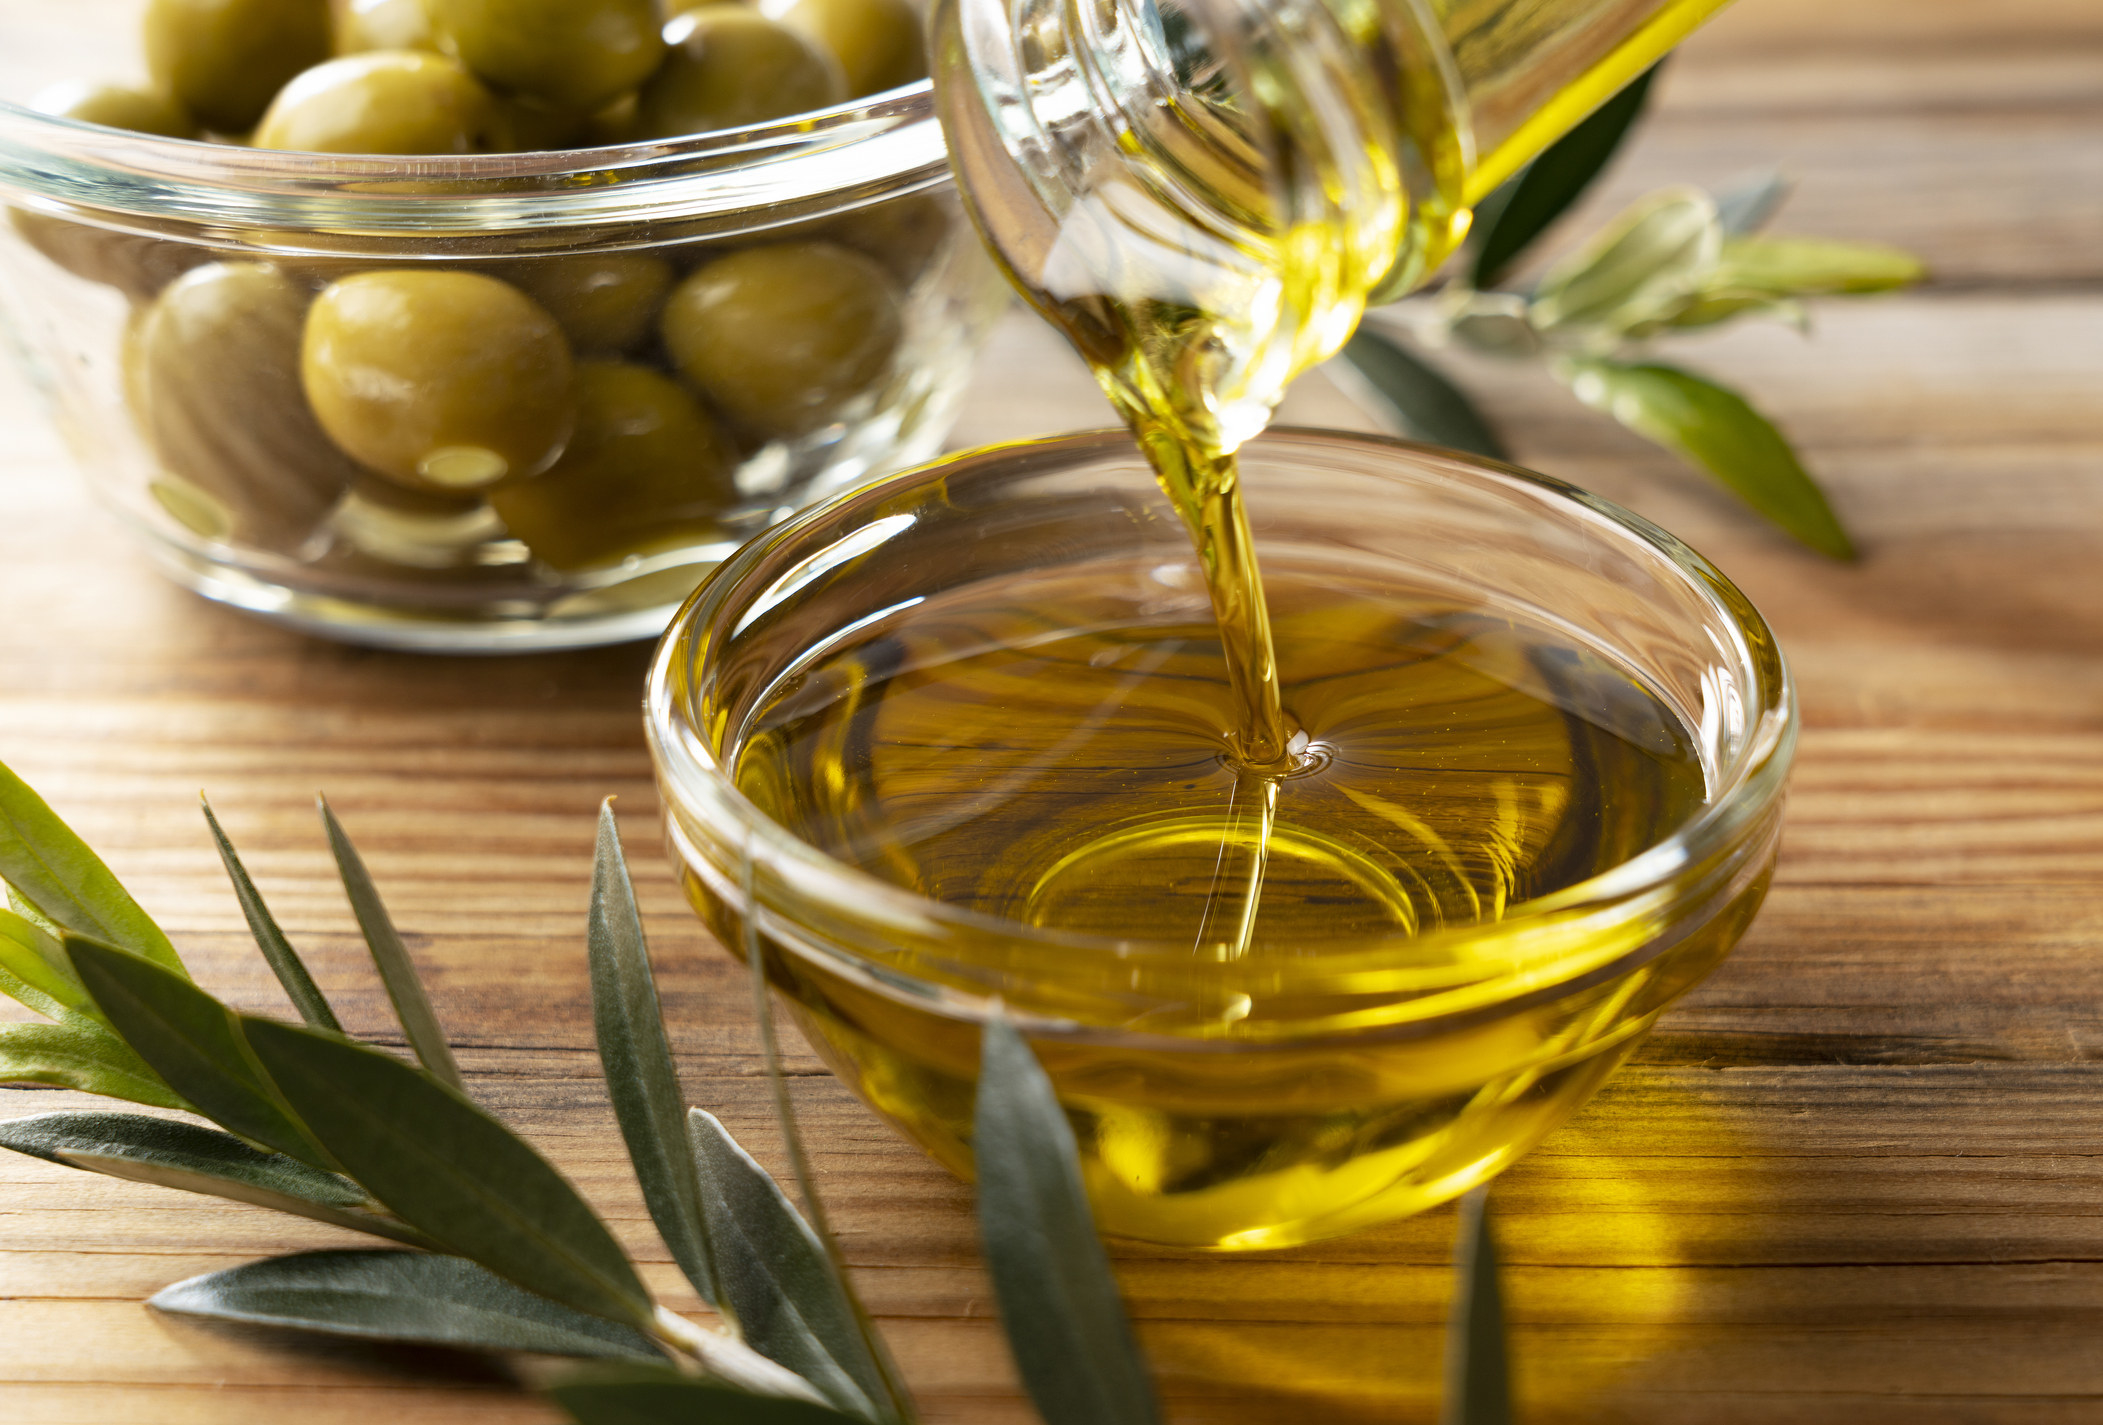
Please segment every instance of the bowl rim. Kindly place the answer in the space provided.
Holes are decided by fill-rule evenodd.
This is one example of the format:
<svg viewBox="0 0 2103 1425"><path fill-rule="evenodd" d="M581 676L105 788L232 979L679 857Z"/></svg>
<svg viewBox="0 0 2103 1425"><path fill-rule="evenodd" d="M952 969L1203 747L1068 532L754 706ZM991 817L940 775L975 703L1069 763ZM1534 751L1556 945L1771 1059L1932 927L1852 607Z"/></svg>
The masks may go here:
<svg viewBox="0 0 2103 1425"><path fill-rule="evenodd" d="M746 228L823 216L948 183L947 157L928 79L826 108L737 129L589 148L474 155L407 156L317 154L148 135L54 116L11 101L0 101L0 197L110 227L172 236L169 224L226 229L309 230L382 239L515 234L545 227L746 219Z"/></svg>
<svg viewBox="0 0 2103 1425"><path fill-rule="evenodd" d="M1132 449L1129 431L1107 428L964 449L819 502L751 540L719 565L680 608L652 656L644 697L644 722L670 835L679 843L678 813L704 799L733 811L751 861L773 858L795 865L799 898L821 884L825 903L854 905L857 913L994 933L1013 943L1127 964L1142 955L1188 958L1188 946L1102 936L1033 926L928 898L845 863L797 837L744 796L716 759L678 699L679 669L690 664L701 621L764 555L835 519L841 507L861 501L878 506L905 484L955 476L970 467L1086 446L1106 455ZM1437 938L1473 938L1554 915L1646 905L1679 872L1717 858L1778 804L1794 752L1799 715L1792 676L1770 629L1750 600L1710 562L1659 525L1564 480L1491 459L1380 434L1277 426L1256 437L1250 445L1343 444L1460 466L1480 476L1557 497L1659 555L1733 626L1745 666L1771 691L1769 705L1752 719L1700 813L1667 837L1629 859L1581 882L1513 907L1504 918L1385 942L1376 949L1324 958L1324 968L1345 973L1392 963L1396 946L1422 947ZM1668 931L1603 964L1546 980L1523 965L1485 979L1520 981L1495 1001L1495 1013L1561 996L1582 983L1616 978L1667 949L1681 937ZM980 995L886 964L871 988L895 990L912 980L951 1001ZM1020 1022L1074 1029L1070 1022L1000 1009ZM849 947L828 946L835 955L866 969L872 962ZM1767 664L1753 652L1755 640L1772 656Z"/></svg>

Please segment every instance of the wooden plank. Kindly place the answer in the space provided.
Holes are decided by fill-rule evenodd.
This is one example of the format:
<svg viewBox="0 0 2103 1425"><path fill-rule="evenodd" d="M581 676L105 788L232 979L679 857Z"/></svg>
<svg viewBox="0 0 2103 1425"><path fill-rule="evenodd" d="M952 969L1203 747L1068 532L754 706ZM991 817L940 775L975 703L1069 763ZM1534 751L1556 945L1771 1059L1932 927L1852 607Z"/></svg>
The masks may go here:
<svg viewBox="0 0 2103 1425"><path fill-rule="evenodd" d="M1782 162L1802 180L1784 229L1903 242L1930 258L1937 280L1918 295L1824 308L1815 339L1752 327L1673 347L1674 357L1743 388L1795 434L1868 551L1853 569L1800 553L1673 461L1583 409L1539 373L1455 359L1452 366L1532 464L1618 498L1687 537L1746 587L1777 627L1799 680L1806 722L1782 863L1768 907L1732 961L1684 1004L1587 1112L1498 1182L1525 1421L2053 1424L2094 1419L2103 1389L2103 807L2103 487L2103 12L2090 1L1744 0L1675 62L1655 119L1573 227L1648 188ZM476 1092L530 1135L600 1206L666 1301L691 1309L622 1160L591 1049L581 938L593 807L618 792L689 1093L779 1165L741 978L692 922L654 846L656 805L634 711L644 649L459 663L325 646L200 603L161 583L87 501L22 390L0 388L0 755L53 797L170 927L205 981L241 1005L280 1013L189 799L203 784L349 1025L389 1041L388 1020L313 819L311 794L324 786L360 841L432 984ZM318 1226L15 1158L0 1160L0 1417L12 1422L549 1421L557 1415L515 1388L547 1367L313 1344L156 1318L137 1304L164 1283L262 1255L356 1240ZM1432 1419L1451 1215L1438 1213L1336 1243L1226 1260L1124 1249L1118 1265L1177 1424ZM968 1191L890 1135L799 1051L797 1089L826 1193L856 1273L935 1423L1026 1423L977 1263ZM1105 405L1070 355L1018 314L988 352L958 442L1105 424ZM1293 392L1285 419L1365 428L1368 419L1317 377ZM0 1115L87 1105L72 1094L8 1091ZM0 59L0 83L47 51L34 25Z"/></svg>

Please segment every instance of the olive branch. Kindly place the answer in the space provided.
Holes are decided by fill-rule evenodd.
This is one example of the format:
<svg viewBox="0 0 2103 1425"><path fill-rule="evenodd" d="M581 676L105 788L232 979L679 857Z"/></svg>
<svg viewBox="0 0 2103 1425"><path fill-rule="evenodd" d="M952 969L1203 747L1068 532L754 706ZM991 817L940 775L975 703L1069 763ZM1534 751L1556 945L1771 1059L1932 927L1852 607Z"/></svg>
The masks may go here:
<svg viewBox="0 0 2103 1425"><path fill-rule="evenodd" d="M1889 291L1909 286L1926 274L1916 257L1888 246L1761 233L1788 197L1789 185L1778 173L1766 173L1720 196L1680 186L1647 194L1549 268L1529 292L1496 287L1540 236L1586 191L1624 142L1646 105L1653 67L1478 206L1464 275L1367 323L1347 345L1337 370L1348 392L1416 438L1500 459L1509 458L1493 427L1452 380L1397 337L1405 331L1421 349L1459 348L1510 360L1540 360L1580 401L1707 472L1759 514L1814 550L1837 559L1854 559L1855 545L1784 434L1736 391L1686 369L1649 358L1646 347L1660 337L1752 316L1782 319L1808 331L1808 299Z"/></svg>
<svg viewBox="0 0 2103 1425"><path fill-rule="evenodd" d="M603 1220L545 1157L469 1097L436 1013L359 853L325 801L319 814L348 899L416 1063L347 1036L206 804L203 812L255 941L301 1022L239 1013L196 984L172 944L96 855L29 786L0 764L0 872L11 909L0 912L0 990L43 1018L0 1025L0 1082L62 1087L193 1115L218 1126L126 1112L58 1112L0 1121L0 1146L65 1166L266 1207L375 1236L390 1246L279 1256L172 1284L149 1302L167 1312L401 1343L586 1359L545 1389L581 1425L913 1425L915 1407L827 1232L778 1061L763 952L748 914L743 944L778 1114L807 1216L710 1113L685 1101L669 1045L644 932L609 801L601 807L587 936L596 1039L612 1104L651 1218L680 1271L719 1320L704 1326L656 1304ZM974 1139L981 1241L1011 1352L1046 1425L1159 1425L1155 1393L1086 1200L1071 1126L1029 1044L999 1017L983 1025ZM1479 1191L1464 1204L1447 1364L1446 1425L1508 1425L1504 1333L1487 1212Z"/></svg>

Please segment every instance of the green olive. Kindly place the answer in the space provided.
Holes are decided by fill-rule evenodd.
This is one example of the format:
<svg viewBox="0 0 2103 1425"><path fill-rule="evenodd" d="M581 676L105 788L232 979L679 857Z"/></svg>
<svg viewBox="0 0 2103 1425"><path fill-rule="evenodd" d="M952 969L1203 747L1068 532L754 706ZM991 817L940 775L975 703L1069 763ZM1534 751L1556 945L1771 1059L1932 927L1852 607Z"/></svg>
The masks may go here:
<svg viewBox="0 0 2103 1425"><path fill-rule="evenodd" d="M414 491L381 477L366 475L353 484L328 521L335 541L328 560L339 568L357 570L368 561L427 570L469 570L478 566L478 553L506 533L494 511L480 497L437 496ZM387 578L386 568L359 571Z"/></svg>
<svg viewBox="0 0 2103 1425"><path fill-rule="evenodd" d="M629 143L639 136L638 99L636 92L630 91L589 117L580 136L580 146L592 147Z"/></svg>
<svg viewBox="0 0 2103 1425"><path fill-rule="evenodd" d="M437 51L440 47L423 0L339 0L335 18L335 49L340 55L380 50L408 50Z"/></svg>
<svg viewBox="0 0 2103 1425"><path fill-rule="evenodd" d="M555 462L570 434L575 416L573 360L555 318L512 285L475 272L390 269L358 274L331 284L314 302L305 328L300 367L307 395L323 428L343 450L373 470L411 487L435 493L466 493L539 472Z"/></svg>
<svg viewBox="0 0 2103 1425"><path fill-rule="evenodd" d="M822 236L875 258L901 282L910 285L936 260L943 250L953 226L951 211L940 199L927 194L914 194L858 209L828 223Z"/></svg>
<svg viewBox="0 0 2103 1425"><path fill-rule="evenodd" d="M644 81L656 69L665 51L654 0L426 0L434 26L445 48L486 81L500 89L580 114L593 113Z"/></svg>
<svg viewBox="0 0 2103 1425"><path fill-rule="evenodd" d="M576 432L562 458L543 474L490 491L489 501L511 532L547 563L564 570L610 563L704 526L735 498L736 451L703 409L679 383L645 366L617 362L583 362L577 369L578 413Z"/></svg>
<svg viewBox="0 0 2103 1425"><path fill-rule="evenodd" d="M299 371L301 337L311 293L293 278L266 264L231 262L199 267L172 283L129 327L125 352L126 389L139 426L167 473L177 478L164 500L195 528L207 529L196 495L200 493L223 515L221 534L264 549L290 553L310 536L359 472L324 434L302 394Z"/></svg>
<svg viewBox="0 0 2103 1425"><path fill-rule="evenodd" d="M635 253L584 254L514 265L501 271L555 316L577 353L614 356L634 349L650 336L674 275L671 264L660 257Z"/></svg>
<svg viewBox="0 0 2103 1425"><path fill-rule="evenodd" d="M376 51L330 60L299 75L277 95L251 138L254 147L315 152L405 155L485 153L509 147L506 119L495 98L457 62L443 55L413 51Z"/></svg>
<svg viewBox="0 0 2103 1425"><path fill-rule="evenodd" d="M45 89L37 94L29 106L39 112L93 124L170 138L195 139L201 132L196 122L165 94L117 85L68 80Z"/></svg>
<svg viewBox="0 0 2103 1425"><path fill-rule="evenodd" d="M276 92L301 71L330 57L328 0L148 0L143 20L143 39L148 68L156 84L208 127L227 134L246 131L261 117Z"/></svg>
<svg viewBox="0 0 2103 1425"><path fill-rule="evenodd" d="M718 259L688 276L672 293L662 317L662 337L681 374L739 425L761 437L801 435L841 417L842 408L885 376L902 334L902 306L896 284L876 260L835 244L810 242L749 249Z"/></svg>
<svg viewBox="0 0 2103 1425"><path fill-rule="evenodd" d="M499 100L506 127L506 147L517 152L540 152L586 146L590 136L590 118L527 99L513 97Z"/></svg>
<svg viewBox="0 0 2103 1425"><path fill-rule="evenodd" d="M840 103L848 94L837 61L806 36L740 5L721 4L681 13L666 25L664 33L672 48L655 76L639 91L639 137L665 137L743 127Z"/></svg>
<svg viewBox="0 0 2103 1425"><path fill-rule="evenodd" d="M925 78L929 73L918 8L909 0L795 0L783 7L768 3L765 12L823 45L837 60L845 74L848 97L874 94Z"/></svg>
<svg viewBox="0 0 2103 1425"><path fill-rule="evenodd" d="M183 273L214 260L211 252L182 243L105 229L19 208L9 208L8 223L36 251L63 270L89 281L113 287L137 302L150 299Z"/></svg>
<svg viewBox="0 0 2103 1425"><path fill-rule="evenodd" d="M8 222L31 247L67 272L118 289L136 300L150 299L178 275L211 260L210 253L180 243L99 228L24 209L8 209ZM113 85L67 82L47 87L32 100L31 108L55 116L166 137L194 138L200 133L195 123L171 100L160 94Z"/></svg>

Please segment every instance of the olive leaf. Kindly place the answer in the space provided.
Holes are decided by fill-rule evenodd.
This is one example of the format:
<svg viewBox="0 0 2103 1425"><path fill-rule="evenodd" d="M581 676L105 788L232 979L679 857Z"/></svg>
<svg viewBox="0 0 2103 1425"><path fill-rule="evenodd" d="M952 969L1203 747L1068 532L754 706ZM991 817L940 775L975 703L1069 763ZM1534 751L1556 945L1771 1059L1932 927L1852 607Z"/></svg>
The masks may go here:
<svg viewBox="0 0 2103 1425"><path fill-rule="evenodd" d="M164 933L132 899L108 868L38 795L4 765L0 763L0 878L41 916L52 931L68 930L128 949L182 975L183 965Z"/></svg>
<svg viewBox="0 0 2103 1425"><path fill-rule="evenodd" d="M765 1395L751 1394L681 1374L670 1367L611 1367L579 1374L548 1387L545 1393L582 1425L837 1425L857 1419L822 1405Z"/></svg>
<svg viewBox="0 0 2103 1425"><path fill-rule="evenodd" d="M1160 1416L1152 1387L1086 1201L1071 1127L1036 1057L1010 1023L995 1018L983 1027L973 1143L982 1245L1015 1363L1046 1425L1155 1425Z"/></svg>
<svg viewBox="0 0 2103 1425"><path fill-rule="evenodd" d="M808 1227L821 1248L839 1298L845 1305L868 1368L859 1379L880 1388L873 1399L881 1416L887 1420L910 1421L916 1418L908 1391L873 1322L849 1284L847 1268L825 1216L824 1206L803 1141L781 1060L766 969L757 927L756 862L748 846L742 862L741 882L748 913L743 917L741 938L764 1063L785 1148L809 1217ZM838 1347L853 1358L853 1346L841 1336Z"/></svg>
<svg viewBox="0 0 2103 1425"><path fill-rule="evenodd" d="M414 966L362 860L324 798L316 801L347 896L371 955L413 1052L428 1071L456 1089L463 1087L459 1069Z"/></svg>
<svg viewBox="0 0 2103 1425"><path fill-rule="evenodd" d="M5 889L9 909L15 914L29 921L55 942L63 930L40 911L10 884Z"/></svg>
<svg viewBox="0 0 2103 1425"><path fill-rule="evenodd" d="M34 1022L0 1025L0 1083L38 1083L160 1107L189 1110L192 1106L163 1082L127 1045L96 1021L83 1016L71 1016L57 1023Z"/></svg>
<svg viewBox="0 0 2103 1425"><path fill-rule="evenodd" d="M14 972L10 952L16 948L4 939L0 939L0 993L50 1020L55 1020L75 1012L34 984L26 981Z"/></svg>
<svg viewBox="0 0 2103 1425"><path fill-rule="evenodd" d="M1341 356L1366 390L1392 418L1405 435L1427 442L1502 460L1509 457L1492 429L1466 396L1452 382L1385 335L1362 327L1345 346Z"/></svg>
<svg viewBox="0 0 2103 1425"><path fill-rule="evenodd" d="M1556 264L1541 280L1529 308L1529 322L1542 334L1586 329L1611 342L1632 327L1675 311L1697 290L1716 264L1722 240L1713 199L1702 190L1673 186L1640 198L1576 252Z"/></svg>
<svg viewBox="0 0 2103 1425"><path fill-rule="evenodd" d="M18 973L30 982L45 987L47 993L80 1009L92 1011L92 1004L72 967L60 941L62 933L27 906L26 911L0 910L0 941L43 962L43 971L25 963Z"/></svg>
<svg viewBox="0 0 2103 1425"><path fill-rule="evenodd" d="M1506 1334L1496 1249L1490 1223L1486 1190L1478 1188L1461 1199L1454 1265L1454 1296L1449 1315L1441 1425L1510 1425L1511 1416Z"/></svg>
<svg viewBox="0 0 2103 1425"><path fill-rule="evenodd" d="M1805 296L1872 293L1899 289L1916 283L1926 276L1926 266L1911 253L1888 245L1806 237L1737 236L1725 239L1711 284L1720 289L1757 291L1777 296Z"/></svg>
<svg viewBox="0 0 2103 1425"><path fill-rule="evenodd" d="M1527 300L1512 293L1480 292L1457 286L1441 296L1444 333L1448 338L1474 350L1503 359L1537 356L1543 349L1542 339L1529 320Z"/></svg>
<svg viewBox="0 0 2103 1425"><path fill-rule="evenodd" d="M74 972L59 940L34 922L13 912L0 911L0 991L49 1019L59 1019L70 1013L99 1017L99 1011Z"/></svg>
<svg viewBox="0 0 2103 1425"><path fill-rule="evenodd" d="M1763 228L1786 201L1794 185L1779 169L1769 169L1716 195L1719 223L1726 238L1747 235Z"/></svg>
<svg viewBox="0 0 2103 1425"><path fill-rule="evenodd" d="M595 871L587 934L596 1039L610 1097L651 1217L678 1265L702 1300L728 1313L734 1309L720 1301L692 1151L688 1146L683 1096L667 1039L646 942L609 798L601 807L596 844Z"/></svg>
<svg viewBox="0 0 2103 1425"><path fill-rule="evenodd" d="M242 910L259 949L304 1021L314 1027L341 1032L340 1023L267 907L206 799L200 794L200 805Z"/></svg>
<svg viewBox="0 0 2103 1425"><path fill-rule="evenodd" d="M453 1088L381 1051L319 1031L249 1016L239 1026L278 1090L348 1175L399 1218L435 1241L532 1291L580 1310L648 1329L653 1309L647 1293L611 1233L566 1179L533 1148Z"/></svg>
<svg viewBox="0 0 2103 1425"><path fill-rule="evenodd" d="M1474 253L1470 271L1470 284L1479 289L1494 286L1520 254L1585 192L1618 150L1646 106L1649 90L1661 64L1642 73L1477 206L1474 222Z"/></svg>
<svg viewBox="0 0 2103 1425"><path fill-rule="evenodd" d="M773 1180L712 1115L694 1108L686 1116L706 1229L713 1246L717 1286L749 1346L812 1383L827 1400L865 1421L897 1418L877 1404L888 1399L887 1385L866 1343L852 1303L819 1236Z"/></svg>
<svg viewBox="0 0 2103 1425"><path fill-rule="evenodd" d="M1583 403L1609 414L1629 429L1690 459L1716 477L1755 510L1811 548L1838 559L1853 560L1855 548L1822 493L1781 433L1737 394L1685 371L1661 364L1635 364L1598 360L1571 360L1557 368Z"/></svg>
<svg viewBox="0 0 2103 1425"><path fill-rule="evenodd" d="M1808 319L1798 299L1830 295L1857 295L1893 290L1916 283L1927 274L1924 265L1910 253L1889 246L1806 238L1739 237L1725 240L1717 263L1689 302L1665 317L1671 325L1684 328L1711 325L1750 311L1780 316L1807 327Z"/></svg>
<svg viewBox="0 0 2103 1425"><path fill-rule="evenodd" d="M63 942L77 973L118 1035L173 1089L206 1116L232 1132L316 1166L329 1166L326 1156L300 1126L250 1052L233 1012L181 975L132 952L69 933Z"/></svg>
<svg viewBox="0 0 2103 1425"><path fill-rule="evenodd" d="M330 1250L282 1256L177 1282L151 1297L148 1304L164 1312L307 1330L329 1334L464 1349L656 1360L663 1357L647 1337L627 1325L579 1312L524 1290L468 1260L453 1256L393 1250Z"/></svg>
<svg viewBox="0 0 2103 1425"><path fill-rule="evenodd" d="M83 1170L247 1203L415 1245L429 1245L421 1234L371 1212L372 1203L354 1183L281 1154L263 1152L226 1133L179 1121L118 1113L52 1113L0 1122L0 1146Z"/></svg>

